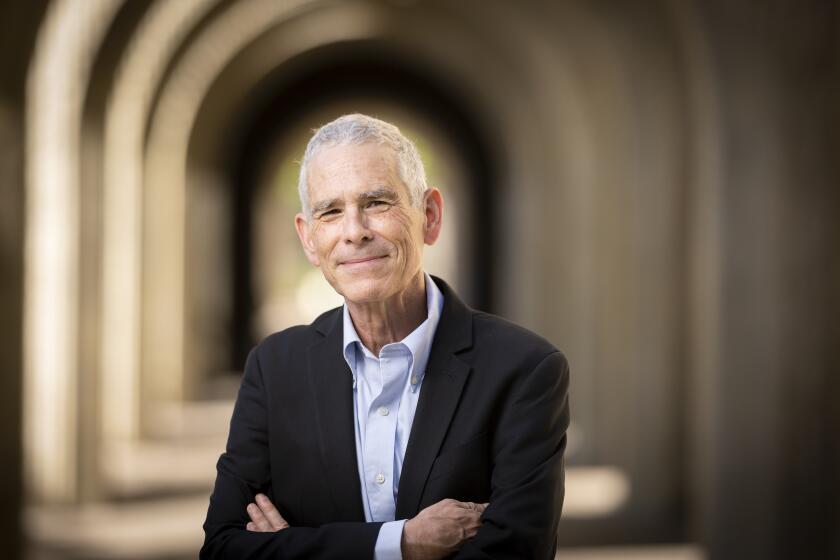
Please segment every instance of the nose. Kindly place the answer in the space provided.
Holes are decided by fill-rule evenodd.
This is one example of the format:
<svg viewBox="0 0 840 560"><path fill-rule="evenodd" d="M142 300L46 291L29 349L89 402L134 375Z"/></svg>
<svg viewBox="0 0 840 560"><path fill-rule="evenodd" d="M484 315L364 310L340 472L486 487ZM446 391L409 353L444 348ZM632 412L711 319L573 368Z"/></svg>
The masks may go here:
<svg viewBox="0 0 840 560"><path fill-rule="evenodd" d="M367 216L357 208L351 208L346 211L343 223L343 234L345 243L354 244L362 243L372 239L372 233L368 226Z"/></svg>

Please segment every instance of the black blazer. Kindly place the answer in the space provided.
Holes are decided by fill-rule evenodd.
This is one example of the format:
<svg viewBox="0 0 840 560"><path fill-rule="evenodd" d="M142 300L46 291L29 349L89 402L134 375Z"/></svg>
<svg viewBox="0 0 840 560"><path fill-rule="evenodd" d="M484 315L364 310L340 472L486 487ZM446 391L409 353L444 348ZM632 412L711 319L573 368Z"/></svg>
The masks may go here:
<svg viewBox="0 0 840 560"><path fill-rule="evenodd" d="M501 318L467 308L442 280L434 279L444 295L444 305L432 347L401 472L395 518L411 518L424 508L445 498L488 503L479 533L456 554L455 558L553 558L564 491L563 457L569 420L567 363L563 355L544 339ZM226 451L218 460L216 481L204 527L205 539L200 558L264 558L371 559L381 523L365 523L356 457L351 373L342 356L342 311L338 307L320 316L309 326L296 326L268 337L250 352L232 418ZM292 527L275 533L247 532L244 527L249 520L245 508L259 491L266 493Z"/></svg>

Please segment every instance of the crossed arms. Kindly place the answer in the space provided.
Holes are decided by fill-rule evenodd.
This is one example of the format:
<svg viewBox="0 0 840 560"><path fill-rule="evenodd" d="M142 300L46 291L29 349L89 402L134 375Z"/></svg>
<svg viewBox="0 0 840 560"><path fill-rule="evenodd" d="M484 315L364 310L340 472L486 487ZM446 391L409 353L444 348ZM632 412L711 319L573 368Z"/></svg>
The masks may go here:
<svg viewBox="0 0 840 560"><path fill-rule="evenodd" d="M450 499L446 499L424 509L415 517L407 521L403 529L401 548L403 560L437 560L445 557L458 550L468 540L475 536L481 524L480 517L488 504L477 504ZM248 531L270 533L290 529L289 525L265 494L258 494L254 503L248 505L247 511L251 521L245 525Z"/></svg>
<svg viewBox="0 0 840 560"><path fill-rule="evenodd" d="M555 351L542 358L504 394L491 442L490 496L486 505L439 498L404 524L402 550L405 558L442 558L455 552L456 559L517 558L553 558L563 493L563 460L568 422L568 367L562 354ZM219 460L217 480L204 528L206 537L200 558L282 559L372 558L381 523L349 522L328 522L313 528L294 524L294 504L275 494L275 505L263 493L270 483L269 440L265 390L257 356L251 353L233 415L227 451Z"/></svg>

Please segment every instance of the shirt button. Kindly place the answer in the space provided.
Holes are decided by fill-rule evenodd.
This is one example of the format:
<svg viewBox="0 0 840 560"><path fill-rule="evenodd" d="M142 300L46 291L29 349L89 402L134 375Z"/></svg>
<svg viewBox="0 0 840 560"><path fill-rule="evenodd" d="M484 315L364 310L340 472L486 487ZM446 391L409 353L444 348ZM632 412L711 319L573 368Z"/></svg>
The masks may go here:
<svg viewBox="0 0 840 560"><path fill-rule="evenodd" d="M380 408L379 406L378 413L382 416L386 416L389 414L389 410L387 407L381 406Z"/></svg>
<svg viewBox="0 0 840 560"><path fill-rule="evenodd" d="M383 484L385 481L385 476L381 473L376 475L375 480L378 484Z"/></svg>
<svg viewBox="0 0 840 560"><path fill-rule="evenodd" d="M416 385L418 382L418 378L415 374L414 376L412 376L410 381L412 385Z"/></svg>

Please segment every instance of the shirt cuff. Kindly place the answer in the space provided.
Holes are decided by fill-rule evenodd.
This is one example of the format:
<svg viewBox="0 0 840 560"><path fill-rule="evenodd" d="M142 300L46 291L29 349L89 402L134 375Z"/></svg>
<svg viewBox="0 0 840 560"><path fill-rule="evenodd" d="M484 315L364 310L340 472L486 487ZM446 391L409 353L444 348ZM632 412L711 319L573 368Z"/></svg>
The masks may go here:
<svg viewBox="0 0 840 560"><path fill-rule="evenodd" d="M374 555L374 560L402 560L401 546L401 542L404 524L406 520L399 520L397 521L385 522L381 526L375 546Z"/></svg>

